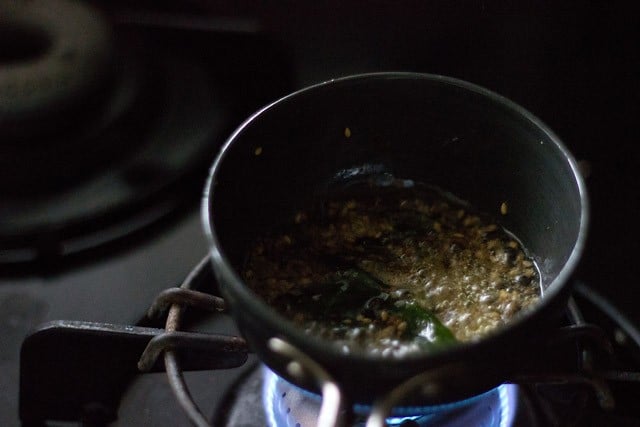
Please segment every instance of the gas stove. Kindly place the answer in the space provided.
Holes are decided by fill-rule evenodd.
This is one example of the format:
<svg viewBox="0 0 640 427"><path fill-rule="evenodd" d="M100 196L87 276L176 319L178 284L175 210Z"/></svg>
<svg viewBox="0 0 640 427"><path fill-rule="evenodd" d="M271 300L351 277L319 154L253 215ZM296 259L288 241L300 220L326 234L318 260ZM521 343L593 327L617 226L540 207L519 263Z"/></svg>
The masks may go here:
<svg viewBox="0 0 640 427"><path fill-rule="evenodd" d="M638 59L635 53L633 12L622 5L544 8L530 5L527 10L500 9L482 2L457 10L441 2L417 5L410 13L384 4L365 9L338 2L328 5L258 6L245 3L226 8L206 2L91 2L112 27L115 52L110 60L114 71L98 85L100 97L69 104L61 110L78 119L66 121L63 130L43 125L36 142L3 138L2 155L3 174L0 186L0 378L0 425L20 425L20 405L24 426L46 420L53 425L191 425L159 361L144 375L135 366L148 341L164 332L165 322L146 318L146 310L163 291L180 285L208 251L197 210L207 168L222 141L251 111L297 88L333 77L360 72L398 69L450 75L486 86L522 104L556 130L585 167L592 204L592 226L586 254L576 276L575 304L587 323L594 323L615 350L611 358L596 350L596 366L603 369L610 396L591 384L579 387L560 376L537 382L519 379L452 407L420 408L421 412L395 412L387 420L390 425L451 425L452 413L463 416L461 425L562 425L640 425L640 414L634 404L640 367L636 281L640 273L632 257L637 247L637 201L639 153L634 132ZM277 377L239 347L228 361L184 360L182 368L228 365L223 369L184 372L188 391L208 422L216 426L303 425L318 416L319 399ZM117 336L129 332L136 352L125 369L107 358L114 346L97 340L95 358L74 358L60 347L66 328L94 331L101 340L114 327ZM211 334L238 335L234 324L227 316L188 309L183 328L202 333L205 342ZM0 54L0 69L40 53L37 43L24 43L29 55L13 50ZM359 426L371 408L349 408L347 422ZM71 388L85 384L96 395L93 401L74 395ZM25 352L29 360L20 364L20 352L33 336L36 352ZM55 346L36 340L53 332ZM7 160L10 153L28 162L16 165ZM40 179L26 172L41 165ZM20 390L36 390L37 401ZM50 148L62 140L61 149Z"/></svg>
<svg viewBox="0 0 640 427"><path fill-rule="evenodd" d="M22 344L20 388L20 416L25 425L38 425L47 420L81 421L86 425L179 425L191 421L194 425L235 426L457 426L472 425L495 426L602 425L637 425L639 415L634 398L640 390L640 331L607 300L580 282L575 283L575 294L568 304L566 317L532 361L524 359L513 377L497 387L458 401L427 405L415 405L415 399L438 385L437 373L429 371L409 380L370 405L348 403L325 373L301 351L278 339L271 339L306 375L313 375L323 383L321 396L293 385L247 354L248 349L226 314L201 314L223 310L225 301L213 296L211 268L206 257L179 287L160 292L149 312L151 318L171 305L164 329L139 326L77 321L55 321L40 325ZM180 332L178 326L194 328L198 331ZM207 288L207 292L193 291L199 287ZM402 403L408 396L412 404ZM140 374L138 370L157 373Z"/></svg>

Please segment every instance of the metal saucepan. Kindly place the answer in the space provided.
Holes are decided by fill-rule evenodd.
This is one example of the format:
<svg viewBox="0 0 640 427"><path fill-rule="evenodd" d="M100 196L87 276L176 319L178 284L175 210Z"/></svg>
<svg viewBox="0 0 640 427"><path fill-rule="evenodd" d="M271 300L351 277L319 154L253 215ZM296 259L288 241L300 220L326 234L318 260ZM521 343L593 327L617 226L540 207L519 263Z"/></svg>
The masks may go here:
<svg viewBox="0 0 640 427"><path fill-rule="evenodd" d="M353 402L369 403L413 376L427 373L439 391L426 397L427 404L462 398L502 383L527 360L535 359L541 345L564 311L570 292L570 277L584 246L588 215L585 188L573 158L555 134L537 118L518 105L486 89L453 78L415 73L376 73L336 79L295 92L263 108L242 124L227 140L212 168L203 204L203 218L210 243L212 263L223 294L244 337L264 363L291 382L316 391L316 384L292 374L288 359L267 345L274 336L294 345L327 371ZM385 359L363 354L343 354L340 349L302 331L278 313L247 287L239 273L249 242L327 192L331 186L348 179L385 174L439 186L464 199L482 211L495 214L508 230L512 231L533 254L541 270L543 297L536 308L479 342L457 345L433 354L415 354L399 359Z"/></svg>

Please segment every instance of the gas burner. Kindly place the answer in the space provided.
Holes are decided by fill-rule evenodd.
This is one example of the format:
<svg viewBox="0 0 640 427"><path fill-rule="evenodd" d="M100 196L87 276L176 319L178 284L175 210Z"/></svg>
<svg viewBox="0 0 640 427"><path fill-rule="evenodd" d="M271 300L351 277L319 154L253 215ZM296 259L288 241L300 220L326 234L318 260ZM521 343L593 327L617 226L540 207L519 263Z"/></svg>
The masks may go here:
<svg viewBox="0 0 640 427"><path fill-rule="evenodd" d="M321 387L322 397L294 386L261 365L248 365L247 343L238 336L180 331L199 311L220 312L226 309L225 300L215 296L218 292L207 256L188 276L180 288L170 288L159 295L148 313L151 319L170 306L165 329L65 321L49 323L40 327L23 342L21 357L21 416L24 421L72 420L77 416L97 416L91 408L99 408L98 419L109 423L116 418L119 396L136 369L155 372L165 369L177 404L195 425L247 425L292 426L319 425L374 426L469 425L469 420L484 419L485 425L503 427L515 426L578 425L585 420L596 420L594 425L609 421L617 425L636 425L638 413L633 400L640 382L640 335L614 307L580 283L575 285L577 303L571 300L567 309L566 324L562 324L535 360L522 360L522 369L497 388L457 401L428 406L415 406L414 402L432 393L438 382L431 371L413 377L382 396L370 406L347 404L348 396L343 396L324 370L300 350L278 338L270 339L269 348L290 360L287 370L297 375L309 375ZM205 415L194 401L184 377L184 371L231 368L236 382L216 381L217 372L203 372L205 389L214 384L225 384L221 390L214 387L217 397L215 416ZM62 400L56 399L61 384L65 384ZM597 320L598 327L585 322L585 318ZM206 316L211 319L230 318L219 316ZM153 417L144 422L160 422ZM405 405L408 396L413 406ZM154 402L164 407L167 402ZM556 340L564 336L564 344ZM83 381L90 375L92 382ZM147 414L155 412L152 406Z"/></svg>
<svg viewBox="0 0 640 427"><path fill-rule="evenodd" d="M289 383L264 366L258 366L242 379L229 391L227 399L220 408L212 424L228 427L241 425L246 427L261 426L277 427L284 426L299 427L316 426L320 412L321 400L320 396L308 392ZM504 384L492 390L465 400L448 404L424 407L397 407L385 423L388 427L455 426L481 425L489 427L501 427L514 425L519 396L519 386L511 384ZM371 407L356 405L353 409L355 419L347 425L357 427L363 427Z"/></svg>
<svg viewBox="0 0 640 427"><path fill-rule="evenodd" d="M561 353L545 361L557 362L539 366L529 373L526 367L511 380L495 388L459 401L423 407L402 405L406 396L412 399L424 392L428 395L430 372L414 377L383 396L371 406L357 405L344 409L344 398L323 368L298 349L277 338L271 338L269 345L273 351L291 359L288 370L313 377L324 395L320 396L292 385L267 368L259 367L240 379L229 391L211 425L191 399L181 373L175 346L150 343L140 359L142 368L151 366L158 354L164 352L169 381L178 401L194 424L201 426L212 425L257 425L302 427L307 425L372 427L377 426L452 426L477 424L500 427L517 426L576 425L586 420L611 421L625 425L632 420L624 408L616 408L616 400L624 404L629 392L623 389L640 384L640 373L636 372L640 347L639 332L613 307L583 284L576 283L576 293L586 310L582 312L572 297L567 307L566 322L557 331L568 340L566 346L551 338L554 343L549 349ZM215 300L211 295L193 291L200 284L210 282L212 278L205 258L184 282L181 288L162 293L152 307L150 313L172 304L166 324L167 335L176 333L184 306L204 308L225 307L224 302ZM636 360L630 364L621 363L619 352L611 355L612 348L607 336L626 336L627 350L621 354ZM585 323L584 313L598 320L604 329ZM566 370L553 371L572 359ZM246 417L250 413L253 421Z"/></svg>
<svg viewBox="0 0 640 427"><path fill-rule="evenodd" d="M58 257L81 252L121 238L156 221L182 204L188 194L193 199L199 188L195 184L192 191L180 190L186 178L195 174L200 178L216 148L229 117L216 92L220 92L201 65L186 61L168 52L151 64L124 63L121 78L110 100L111 107L110 116L98 128L80 136L84 145L74 147L75 152L61 158L49 152L49 160L60 170L70 170L71 178L65 174L54 184L46 184L48 178L38 174L37 166L31 178L24 176L17 183L12 179L3 180L4 200L0 213L3 219L0 228L0 239L3 249L0 262L10 264L40 260L50 263ZM152 87L140 87L149 71L153 70ZM26 189L23 194L11 194L9 186Z"/></svg>
<svg viewBox="0 0 640 427"><path fill-rule="evenodd" d="M0 94L10 93L11 97L0 101L0 195L3 201L0 207L0 265L19 272L32 271L34 263L46 269L59 268L70 260L90 260L91 256L123 246L124 238L146 236L154 225L189 206L195 206L207 169L223 139L242 117L288 89L286 66L273 46L246 34L207 33L200 30L168 28L119 20L79 2L56 0L56 2L34 1L10 9L9 20L0 19L0 35L9 32L22 40L23 48L15 54L8 53L0 57ZM30 72L29 87L16 86L16 82L25 70ZM85 27L94 29L88 37L77 37L78 30ZM263 46L261 53L249 52L249 45ZM61 81L54 90L46 83L57 78ZM46 12L56 5L61 7L61 14ZM34 21L35 28L22 22L26 19Z"/></svg>

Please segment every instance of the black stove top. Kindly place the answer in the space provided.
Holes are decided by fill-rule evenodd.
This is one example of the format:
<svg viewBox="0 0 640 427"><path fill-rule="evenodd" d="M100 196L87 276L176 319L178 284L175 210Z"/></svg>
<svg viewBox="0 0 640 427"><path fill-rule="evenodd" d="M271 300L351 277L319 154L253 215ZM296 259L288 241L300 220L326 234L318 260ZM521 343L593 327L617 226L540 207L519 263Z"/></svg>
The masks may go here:
<svg viewBox="0 0 640 427"><path fill-rule="evenodd" d="M460 426L474 424L488 426L607 425L637 425L640 416L635 400L640 388L640 332L610 302L579 281L567 311L567 324L577 328L565 331L566 342L557 341L541 351L556 353L538 355L533 358L549 361L527 373L527 367L510 382L464 400L429 406L404 406L401 399L386 419L388 426ZM175 387L175 376L157 362L150 370L155 373L139 374L135 365L149 342L165 335L162 329L125 325L71 321L57 321L42 325L23 342L21 360L20 412L23 421L30 425L42 419L61 420L80 420L86 425L188 425L189 421L178 402L180 398L172 393L166 379ZM199 407L205 422L215 426L312 426L318 423L322 398L288 383L250 356L247 361L243 343L232 338L225 338L223 358L218 360L211 356L221 345L215 334L237 335L234 324L226 314L201 316L193 307L181 321L188 329L206 333L197 337L193 333L172 339L171 344L178 349L178 373L183 368L200 370L186 373L186 386L194 399L193 404ZM349 426L364 426L374 408L356 404L341 415ZM407 396L415 395L416 390L404 390Z"/></svg>
<svg viewBox="0 0 640 427"><path fill-rule="evenodd" d="M638 12L623 4L542 7L530 4L525 10L503 9L480 2L453 9L447 2L417 3L411 13L388 4L364 9L337 1L327 5L251 5L219 6L206 1L172 2L95 2L114 23L125 44L133 32L138 44L152 46L137 54L140 63L156 62L165 79L179 83L172 91L151 90L153 96L165 95L136 129L146 137L130 143L120 137L119 148L89 171L76 171L75 178L49 186L50 194L0 185L0 378L0 425L18 425L19 351L26 334L43 323L63 319L135 326L160 291L179 284L207 250L197 211L206 168L226 134L254 109L294 89L341 74L395 69L451 75L483 85L517 101L549 124L590 171L587 183L591 198L592 222L589 243L576 277L621 310L633 325L640 325L638 279L640 272L633 256L637 250L640 152L637 147L636 106L640 99L636 82L640 64L636 52L637 27L632 19ZM123 390L114 426L147 425L191 425L171 393L164 373L138 374ZM252 381L258 388L263 380L257 361L251 355L246 365L228 371L188 372L186 378L194 398L209 418L229 422L232 392ZM617 418L593 405L582 415L586 425L640 425L632 396L638 391L625 381L616 381ZM625 366L640 371L640 362L630 349L634 339L595 315L623 355ZM225 317L196 319L192 326L197 330L235 333L235 326ZM18 57L0 56L0 68ZM165 128L168 119L183 126ZM197 99L203 110L190 111ZM9 149L0 147L4 163ZM529 405L541 410L533 397Z"/></svg>

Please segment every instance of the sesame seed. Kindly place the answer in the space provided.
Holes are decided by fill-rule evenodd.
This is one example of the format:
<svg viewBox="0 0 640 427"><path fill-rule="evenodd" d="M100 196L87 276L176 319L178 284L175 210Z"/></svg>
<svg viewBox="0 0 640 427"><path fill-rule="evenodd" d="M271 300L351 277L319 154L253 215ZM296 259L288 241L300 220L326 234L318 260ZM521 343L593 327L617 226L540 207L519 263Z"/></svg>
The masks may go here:
<svg viewBox="0 0 640 427"><path fill-rule="evenodd" d="M502 202L501 206L500 207L500 212L502 215L506 215L508 212L508 206L506 202Z"/></svg>

